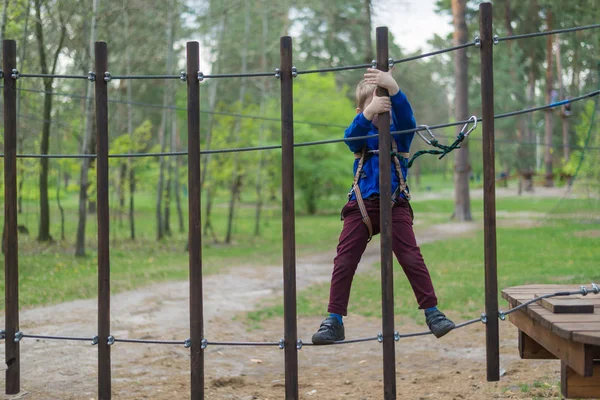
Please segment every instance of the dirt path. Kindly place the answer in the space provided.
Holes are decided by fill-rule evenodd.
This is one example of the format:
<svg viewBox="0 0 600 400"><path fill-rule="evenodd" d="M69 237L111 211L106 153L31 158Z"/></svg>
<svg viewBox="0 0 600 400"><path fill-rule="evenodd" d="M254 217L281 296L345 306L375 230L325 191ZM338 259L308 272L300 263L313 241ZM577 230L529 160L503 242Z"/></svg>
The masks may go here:
<svg viewBox="0 0 600 400"><path fill-rule="evenodd" d="M426 337L401 341L397 348L398 399L452 399L533 398L531 391L523 392L526 383L540 396L558 394L558 389L540 382L557 382L559 364L518 360L514 328L509 323L502 325L502 368L507 371L502 383L485 383L485 338L483 326L475 325L440 340ZM210 340L273 341L282 337L283 324L280 318L264 322L263 329L250 331L235 315L255 308L259 301L281 295L282 271L280 266L267 267L241 266L204 279L205 336ZM301 398L330 399L382 399L381 345L372 343L320 348L304 347L299 354ZM65 342L25 339L21 345L21 374L24 399L94 399L97 392L97 348L81 342ZM189 398L189 351L182 346L130 344L117 343L112 349L112 376L114 399L172 399ZM281 399L284 393L283 352L277 348L246 348L210 346L206 352L207 399ZM154 338L180 340L188 337L188 282L172 282L112 296L112 334L118 338ZM92 298L21 312L21 329L27 333L92 337L96 329L96 300ZM309 257L300 257L297 265L298 289L329 280L334 251ZM454 223L417 230L418 242L423 243L472 232L478 225ZM345 320L352 330L348 337L374 336L380 329L380 320L350 317ZM299 336L308 340L322 318L299 318ZM368 247L358 272L379 261L379 246L374 242ZM398 319L398 329L406 332L424 328ZM4 358L2 345L0 357Z"/></svg>

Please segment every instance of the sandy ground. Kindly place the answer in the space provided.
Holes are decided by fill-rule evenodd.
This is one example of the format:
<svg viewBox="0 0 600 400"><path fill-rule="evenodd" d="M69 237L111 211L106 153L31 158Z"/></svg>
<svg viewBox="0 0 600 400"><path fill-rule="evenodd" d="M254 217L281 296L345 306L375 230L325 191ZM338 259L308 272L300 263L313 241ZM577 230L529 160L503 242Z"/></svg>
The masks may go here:
<svg viewBox="0 0 600 400"><path fill-rule="evenodd" d="M403 340L396 344L398 399L506 399L559 398L558 382L560 365L555 361L519 360L517 350L516 329L506 321L501 326L501 366L503 374L500 382L486 383L485 328L482 324L472 325L438 340L430 336ZM278 341L283 335L283 322L280 318L265 321L260 330L252 330L236 315L254 309L261 301L281 297L282 271L280 266L234 266L228 271L204 278L205 337L217 341ZM339 346L315 347L305 346L299 353L300 397L319 399L382 399L383 395L381 345L375 342ZM21 394L6 399L95 399L97 395L97 348L85 342L73 342L24 339L21 345ZM189 399L189 351L182 346L116 343L112 348L112 389L114 399ZM280 399L284 397L284 356L278 347L236 347L208 346L205 357L206 399ZM148 338L182 340L189 336L188 282L175 282L156 285L112 296L111 333L118 338ZM92 337L96 330L96 299L77 301L23 311L20 315L22 332L33 334L63 335ZM329 280L334 252L299 259L297 265L298 289ZM416 230L420 243L458 235L467 235L478 228L478 224L454 223ZM351 316L345 319L347 339L374 336L382 329L380 320ZM322 317L298 319L299 336L307 343ZM363 273L374 263L379 261L379 247L374 240L367 250L359 268ZM403 332L422 331L425 327L397 317L396 329ZM4 360L4 347L0 345L0 357Z"/></svg>

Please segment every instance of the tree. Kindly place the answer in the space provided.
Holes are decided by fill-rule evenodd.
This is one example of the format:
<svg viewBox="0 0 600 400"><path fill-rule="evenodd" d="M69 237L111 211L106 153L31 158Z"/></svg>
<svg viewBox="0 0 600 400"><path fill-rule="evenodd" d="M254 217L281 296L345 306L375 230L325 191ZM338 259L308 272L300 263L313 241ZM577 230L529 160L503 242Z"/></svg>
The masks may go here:
<svg viewBox="0 0 600 400"><path fill-rule="evenodd" d="M455 187L455 208L454 215L457 220L462 221L472 221L470 205L469 188L469 179L470 167L469 158L468 141L464 141L456 152L455 159L454 183ZM468 64L466 49L460 49L455 52L454 57L456 87L455 108L455 116L456 120L464 120L468 119ZM454 29L454 45L461 45L467 43L468 37L467 25L465 20L466 0L452 0L452 9ZM457 134L460 130L460 126L457 126Z"/></svg>
<svg viewBox="0 0 600 400"><path fill-rule="evenodd" d="M49 15L52 8L53 8L58 15L59 36L56 47L51 59L52 66L50 70L48 66L46 50L47 44L44 39L44 33L42 15L42 0L35 0L36 24L35 34L37 39L41 73L47 75L54 75L56 72L58 59L63 47L67 32L67 21L62 13L60 4L56 4L56 7L46 7ZM38 234L38 240L43 242L51 240L50 231L50 217L48 193L48 159L43 157L40 161L39 191L40 193L40 222ZM52 106L53 98L51 92L54 78L50 77L44 77L43 82L45 92L44 97L43 126L42 135L40 143L40 154L48 154L51 125Z"/></svg>
<svg viewBox="0 0 600 400"><path fill-rule="evenodd" d="M548 108L545 112L545 149L544 158L546 179L544 186L549 187L554 187L553 166L553 151L552 147L553 137L553 110ZM546 39L546 78L545 85L546 103L548 104L552 102L553 94L553 82L554 78L553 69L553 35L548 35ZM551 30L553 26L553 15L552 10L548 9L546 11L546 25L548 30Z"/></svg>
<svg viewBox="0 0 600 400"><path fill-rule="evenodd" d="M162 215L162 202L165 194L164 189L165 159L161 156L159 159L159 177L157 187L156 214L157 230L157 240L161 240L164 236L165 232L164 228L165 226ZM171 114L167 112L167 107L172 97L172 86L170 81L166 83L163 99L163 110L159 132L160 148L160 152L165 152L167 140L166 139L167 134L168 118ZM175 0L169 0L168 9L167 48L166 70L170 71L172 66L174 35L174 28Z"/></svg>
<svg viewBox="0 0 600 400"><path fill-rule="evenodd" d="M83 159L81 162L79 198L78 221L75 251L75 256L85 256L86 252L85 239L85 232L87 217L87 193L89 186L88 175L91 163L94 161L90 159ZM81 151L85 154L90 154L94 151L95 141L92 137L92 133L93 113L91 101L92 83L88 82L86 89L85 110L85 121ZM87 60L91 66L92 56L96 39L97 13L99 0L94 0L92 8L92 17L90 31L89 50Z"/></svg>

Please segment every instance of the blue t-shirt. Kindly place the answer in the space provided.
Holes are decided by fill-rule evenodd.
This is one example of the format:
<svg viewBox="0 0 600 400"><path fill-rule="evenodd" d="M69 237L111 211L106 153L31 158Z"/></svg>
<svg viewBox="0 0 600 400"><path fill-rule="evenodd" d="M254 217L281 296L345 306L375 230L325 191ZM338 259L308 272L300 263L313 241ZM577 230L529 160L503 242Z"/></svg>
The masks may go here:
<svg viewBox="0 0 600 400"><path fill-rule="evenodd" d="M399 91L398 93L390 97L392 108L392 123L389 131L400 131L416 128L416 123L411 106L406 96L403 92ZM363 198L367 198L374 194L379 194L379 164L378 153L366 158L366 160L363 165L361 177L359 180L359 185ZM354 119L350 126L346 129L344 137L349 138L378 134L378 129L373 125L372 121L367 120L361 112ZM353 153L362 151L363 147L366 145L367 150L375 150L379 149L378 136L366 139L345 142ZM395 135L391 138L396 141L398 152L409 152L412 141L414 137L414 133ZM399 180L396 174L395 162L391 163L392 188L391 189L393 194L399 184ZM406 181L408 171L406 159L401 159L401 170L404 178ZM353 169L353 176L355 176L359 160L355 159ZM350 201L356 199L354 192L351 193Z"/></svg>

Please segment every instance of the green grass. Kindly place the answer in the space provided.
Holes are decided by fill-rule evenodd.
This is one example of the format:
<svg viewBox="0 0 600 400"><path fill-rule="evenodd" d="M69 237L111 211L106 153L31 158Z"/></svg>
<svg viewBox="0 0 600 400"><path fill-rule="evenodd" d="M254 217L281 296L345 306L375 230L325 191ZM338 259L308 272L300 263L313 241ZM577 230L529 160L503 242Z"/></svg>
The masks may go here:
<svg viewBox="0 0 600 400"><path fill-rule="evenodd" d="M87 226L87 257L73 257L77 218L78 201L76 192L63 192L61 202L65 210L65 240L61 240L59 212L55 201L51 201L51 233L54 243L40 243L36 240L38 220L38 202L32 199L24 202L24 212L19 215L19 223L28 227L30 235L19 235L20 307L25 308L83 298L92 298L97 296L97 266L96 215L89 215ZM111 254L111 292L117 293L157 282L188 279L188 254L184 249L188 232L179 233L174 204L171 211L173 235L161 241L156 241L155 200L154 193L139 193L136 197L136 241L130 240L126 210L118 210L116 196L111 192L110 250ZM525 231L499 229L499 271L502 285L549 280L549 275L540 270L540 265L565 270L552 276L568 276L574 282L584 277L586 282L592 281L590 259L599 258L592 238L578 238L571 235L575 230L591 229L590 225L555 225ZM281 213L278 201L268 205L263 211L260 237L254 235L254 206L251 195L243 197L236 212L232 245L222 244L226 229L228 197L216 198L212 221L219 244L207 236L203 240L203 268L205 274L217 273L225 267L240 265L278 265L281 261ZM468 313L479 311L482 303L483 268L482 239L480 234L472 239L441 242L422 247L443 305ZM338 214L345 200L342 196L329 198L316 216L303 215L297 208L296 229L297 257L335 248L341 225ZM555 198L498 198L498 210L510 212L525 211L566 216L570 213L599 215L599 204L585 200L565 200L560 202ZM372 274L356 279L351 302L352 312L378 316L380 311L379 274L375 269ZM445 221L453 210L453 200L449 198L443 200L415 201L413 207L420 223L430 224ZM320 285L300 293L298 301L299 313L303 315L321 314L327 302L327 285ZM397 312L416 315L413 296L399 268L396 275ZM251 315L256 319L283 314L280 306L272 306ZM422 179L431 183L438 190L446 190L450 183L438 175ZM482 201L475 198L472 203L475 220L481 219ZM4 308L4 274L0 274L0 314ZM187 229L187 198L183 196L184 224ZM508 283L506 277L516 277Z"/></svg>
<svg viewBox="0 0 600 400"><path fill-rule="evenodd" d="M581 198L573 199L568 198L560 199L553 197L544 198L518 197L498 197L496 200L496 208L498 213L509 212L507 213L524 212L535 213L536 215L543 214L551 217L557 214L561 215L577 213L600 213L600 201L592 199ZM444 213L449 215L453 213L454 209L454 199L451 197L446 199L434 200L420 200L417 195L411 203L415 213ZM483 215L483 199L471 199L471 207L474 217L481 219Z"/></svg>
<svg viewBox="0 0 600 400"><path fill-rule="evenodd" d="M60 225L58 209L54 203L52 208L51 233L55 241L51 243L40 243L36 240L38 216L32 212L38 207L35 203L24 203L24 214L19 215L19 224L25 224L30 231L29 235L19 234L19 307L26 308L43 304L52 304L75 299L97 297L97 266L96 215L89 215L87 225L87 257L73 257L77 218L77 199L74 193L62 199L62 204L65 209L65 240L60 240ZM110 247L111 265L111 292L116 293L162 281L188 279L188 253L184 250L188 232L178 233L176 212L173 205L171 227L175 230L172 236L157 242L154 203L155 199L149 194L141 194L136 199L136 241L129 240L129 229L126 214L119 223L118 210L111 209ZM211 238L203 238L203 269L205 274L217 273L224 267L247 264L257 264L276 265L281 262L281 212L276 204L263 211L260 237L254 236L254 206L243 203L236 211L233 240L231 245L222 244L226 228L227 208L222 203L215 205L212 222L220 243L214 243ZM336 215L299 216L296 221L297 256L334 248L341 228L341 222ZM0 314L4 309L4 274L0 274ZM187 230L187 213L184 214L184 223ZM4 258L0 255L0 262L4 265ZM111 198L111 204L116 204L116 199ZM188 199L183 199L185 208Z"/></svg>
<svg viewBox="0 0 600 400"><path fill-rule="evenodd" d="M524 229L514 228L497 228L499 288L536 283L588 283L600 280L600 269L598 265L600 250L597 245L597 229L592 225L562 222L558 220L538 227ZM431 274L441 306L445 310L452 310L455 317L466 318L477 317L484 307L484 245L482 232L478 232L469 238L451 239L423 245L421 249ZM350 313L377 317L381 317L381 286L379 273L375 270L356 277L353 284L350 302ZM395 263L394 271L395 313L417 319L422 315L417 306L414 295L400 267ZM298 293L298 313L305 316L320 315L325 312L328 301L329 284L321 284ZM279 303L248 314L249 319L256 322L269 317L282 315L282 308ZM501 307L507 303L500 299Z"/></svg>

